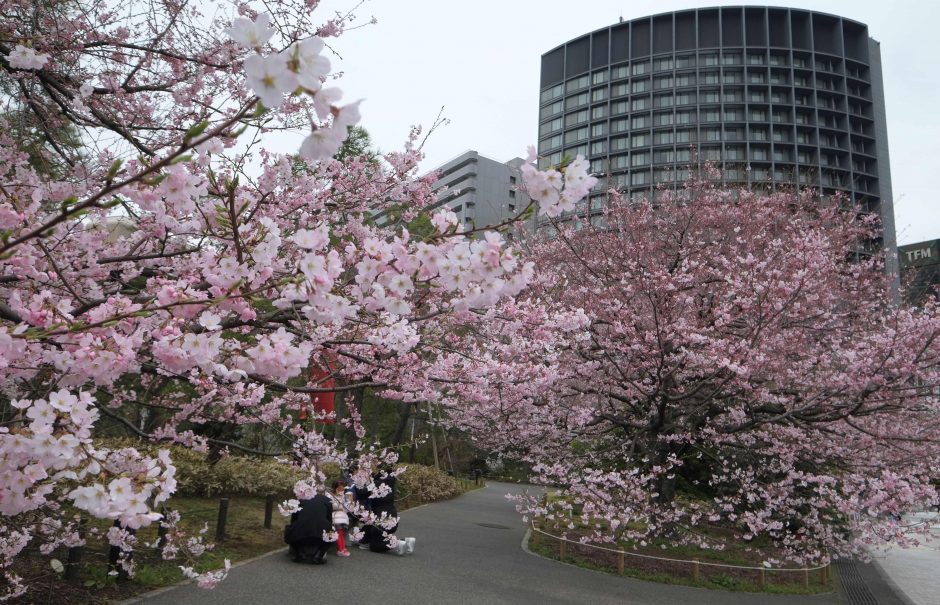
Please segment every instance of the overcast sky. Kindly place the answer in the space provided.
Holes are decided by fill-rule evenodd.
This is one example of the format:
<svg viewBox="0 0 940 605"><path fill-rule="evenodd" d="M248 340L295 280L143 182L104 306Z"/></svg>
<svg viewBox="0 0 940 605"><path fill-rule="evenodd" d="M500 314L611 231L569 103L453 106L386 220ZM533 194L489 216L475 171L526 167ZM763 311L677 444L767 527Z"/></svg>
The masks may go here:
<svg viewBox="0 0 940 605"><path fill-rule="evenodd" d="M500 161L525 155L526 146L536 143L540 55L577 36L617 22L668 11L701 6L764 4L749 2L632 1L588 0L563 2L556 0L369 0L357 11L361 23L374 16L379 23L346 33L334 46L343 59L334 59L334 68L346 72L339 84L346 92L346 99L363 98L363 123L381 150L399 149L412 124L430 125L442 107L449 123L435 132L425 147L427 158L421 167L431 169L470 148ZM868 24L870 35L881 43L888 119L889 141L898 241L902 244L940 238L940 211L928 179L940 169L940 69L937 62L940 57L940 2L911 0L793 1L779 4L837 14ZM348 9L355 0L324 0L319 10L323 20L333 10Z"/></svg>

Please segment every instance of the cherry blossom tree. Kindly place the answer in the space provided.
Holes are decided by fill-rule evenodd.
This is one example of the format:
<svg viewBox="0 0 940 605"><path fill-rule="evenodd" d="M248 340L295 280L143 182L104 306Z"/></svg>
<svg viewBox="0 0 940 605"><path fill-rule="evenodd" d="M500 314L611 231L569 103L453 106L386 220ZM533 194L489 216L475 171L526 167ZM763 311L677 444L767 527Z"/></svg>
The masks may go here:
<svg viewBox="0 0 940 605"><path fill-rule="evenodd" d="M209 588L225 576L227 568L198 575L189 560L206 546L177 528L178 515L161 509L175 489L175 468L166 450L153 457L133 448L109 449L94 440L101 418L146 441L265 454L202 428L216 424L264 426L290 443L282 458L310 473L294 490L303 499L323 480L322 463L344 461L348 453L296 418L311 394L373 387L403 399L419 400L437 392L425 367L448 342L446 316L470 317L523 289L532 273L498 232L460 233L453 212L435 213L431 231L413 238L405 225L435 200L432 175L416 178L420 130L413 129L401 153L335 156L360 118L358 100L347 102L334 82L329 41L353 27L353 12L318 22L315 0L217 3L208 17L199 5L176 2L48 1L0 0L0 123L0 169L0 573L5 577L0 600L24 593L27 585L9 569L13 559L31 543L45 553L83 542L76 517L91 516L116 522L106 538L129 555L136 541L133 530L158 522L169 529L163 557L180 559L184 573ZM357 436L358 482L371 483L372 471L395 460L394 454L367 446L354 407L347 422ZM309 376L325 359L336 360L339 386L325 387ZM572 186L553 189L568 198L581 197L591 183L582 160ZM282 130L305 133L298 150L284 149ZM31 133L28 150L9 135L15 118L18 131ZM390 207L396 210L391 224L380 226L375 218Z"/></svg>
<svg viewBox="0 0 940 605"><path fill-rule="evenodd" d="M438 374L462 377L445 389L452 421L471 430L483 446L533 464L535 480L561 487L560 497L547 503L532 498L521 503L522 511L558 522L590 541L647 543L652 537L720 549L722 541L701 528L709 524L737 530L734 535L764 549L770 542L794 561L814 562L863 553L865 544L885 542L910 543L923 528L900 526L896 515L938 502L934 486L940 464L940 405L937 398L940 322L935 304L919 311L894 305L880 253L869 254L877 236L876 220L839 199L821 200L810 191L766 194L720 188L695 179L677 192L659 191L655 203L633 203L614 195L601 226L558 224L557 232L530 245L536 264L535 284L518 298L488 311L476 334L479 348L442 358ZM529 179L543 189L547 175L529 170ZM768 565L778 562L769 551L763 551Z"/></svg>

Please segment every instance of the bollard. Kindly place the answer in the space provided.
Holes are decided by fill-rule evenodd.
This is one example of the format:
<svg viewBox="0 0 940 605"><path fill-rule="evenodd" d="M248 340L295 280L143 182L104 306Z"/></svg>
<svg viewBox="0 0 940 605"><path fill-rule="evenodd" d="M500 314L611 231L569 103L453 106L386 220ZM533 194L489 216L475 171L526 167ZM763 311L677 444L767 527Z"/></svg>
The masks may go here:
<svg viewBox="0 0 940 605"><path fill-rule="evenodd" d="M830 565L828 564L821 569L822 578L822 582L824 586L828 586L830 575Z"/></svg>
<svg viewBox="0 0 940 605"><path fill-rule="evenodd" d="M700 566L699 561L696 559L692 561L693 567L693 581L697 584L700 580Z"/></svg>
<svg viewBox="0 0 940 605"><path fill-rule="evenodd" d="M162 522L158 526L158 534L157 549L162 550L166 546L167 542L168 528L164 526Z"/></svg>
<svg viewBox="0 0 940 605"><path fill-rule="evenodd" d="M266 497L265 508L264 524L264 528L269 529L272 527L272 521L274 500L273 496L270 495Z"/></svg>
<svg viewBox="0 0 940 605"><path fill-rule="evenodd" d="M560 543L559 548L559 559L560 561L564 561L566 554L566 544L567 544L564 540L560 539L559 540Z"/></svg>
<svg viewBox="0 0 940 605"><path fill-rule="evenodd" d="M617 564L618 572L619 574L623 574L625 569L625 555L623 552L619 552Z"/></svg>
<svg viewBox="0 0 940 605"><path fill-rule="evenodd" d="M67 562L64 576L65 580L70 581L78 580L79 576L79 566L84 549L83 545L68 548L67 555ZM80 538L84 538L84 530L87 520L83 517L79 522L77 531Z"/></svg>
<svg viewBox="0 0 940 605"><path fill-rule="evenodd" d="M803 577L803 585L805 589L809 589L809 570L804 568L802 571Z"/></svg>
<svg viewBox="0 0 940 605"><path fill-rule="evenodd" d="M766 587L766 574L764 569L760 569L758 575L758 587L763 591Z"/></svg>
<svg viewBox="0 0 940 605"><path fill-rule="evenodd" d="M216 541L220 542L224 541L229 503L229 498L221 498L219 504L219 511L217 520L216 535Z"/></svg>
<svg viewBox="0 0 940 605"><path fill-rule="evenodd" d="M128 572L119 562L121 555L121 549L117 546L112 545L109 549L108 558L108 570L117 572L116 582L121 583L126 582L129 578ZM113 526L120 528L121 526L119 520L115 520ZM132 529L126 529L127 532L132 535L136 534L136 530ZM131 558L132 553L126 553L125 558Z"/></svg>
<svg viewBox="0 0 940 605"><path fill-rule="evenodd" d="M541 539L541 533L534 528L532 530L532 541L535 546L539 546Z"/></svg>

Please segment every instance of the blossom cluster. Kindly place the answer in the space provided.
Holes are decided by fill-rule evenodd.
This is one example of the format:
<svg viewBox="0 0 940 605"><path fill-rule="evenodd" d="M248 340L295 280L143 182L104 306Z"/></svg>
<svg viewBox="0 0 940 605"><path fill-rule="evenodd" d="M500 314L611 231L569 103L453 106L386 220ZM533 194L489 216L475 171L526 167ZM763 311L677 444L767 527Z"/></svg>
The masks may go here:
<svg viewBox="0 0 940 605"><path fill-rule="evenodd" d="M564 167L552 168L542 171L538 170L534 163L537 158L534 147L530 147L526 163L522 165L521 169L525 190L531 198L539 203L539 214L552 218L559 216L564 212L574 212L576 203L585 198L597 182L597 178L588 174L590 165L584 157L579 155Z"/></svg>

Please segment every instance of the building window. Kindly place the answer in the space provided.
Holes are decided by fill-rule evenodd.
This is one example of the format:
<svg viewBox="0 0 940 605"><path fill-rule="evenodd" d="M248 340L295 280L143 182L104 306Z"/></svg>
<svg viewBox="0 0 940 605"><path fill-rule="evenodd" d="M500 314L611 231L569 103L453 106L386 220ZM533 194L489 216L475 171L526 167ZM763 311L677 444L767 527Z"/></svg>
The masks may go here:
<svg viewBox="0 0 940 605"><path fill-rule="evenodd" d="M650 109L650 97L640 97L632 99L632 111L641 111L645 110Z"/></svg>
<svg viewBox="0 0 940 605"><path fill-rule="evenodd" d="M676 130L676 143L692 143L697 139L695 130Z"/></svg>
<svg viewBox="0 0 940 605"><path fill-rule="evenodd" d="M600 123L598 124L594 124L591 128L591 137L595 138L607 135L607 123Z"/></svg>
<svg viewBox="0 0 940 605"><path fill-rule="evenodd" d="M670 94L659 94L654 97L654 104L656 108L661 108L672 107L674 103L674 97Z"/></svg>
<svg viewBox="0 0 940 605"><path fill-rule="evenodd" d="M741 54L736 52L725 52L723 56L723 65L739 65L742 61Z"/></svg>
<svg viewBox="0 0 940 605"><path fill-rule="evenodd" d="M629 105L628 101L624 100L625 101L613 102L611 108L611 114L615 115L627 113L629 112Z"/></svg>
<svg viewBox="0 0 940 605"><path fill-rule="evenodd" d="M640 134L633 134L631 138L631 144L632 148L646 147L650 145L650 139L649 134L645 133Z"/></svg>
<svg viewBox="0 0 940 605"><path fill-rule="evenodd" d="M645 170L640 171L633 171L630 176L631 178L631 185L636 186L645 185L650 183L649 171Z"/></svg>
<svg viewBox="0 0 940 605"><path fill-rule="evenodd" d="M514 190L509 190L509 197L513 199L516 197L516 191ZM510 210L514 209L513 208L511 204L510 206Z"/></svg>
<svg viewBox="0 0 940 605"><path fill-rule="evenodd" d="M611 169L614 170L623 169L628 167L629 163L628 164L629 159L627 155L620 155L611 157Z"/></svg>
<svg viewBox="0 0 940 605"><path fill-rule="evenodd" d="M594 106L591 111L591 115L592 119L598 119L603 118L607 116L607 105Z"/></svg>
<svg viewBox="0 0 940 605"><path fill-rule="evenodd" d="M650 65L648 61L642 61L633 63L632 68L632 74L633 76L644 74L649 72Z"/></svg>
<svg viewBox="0 0 940 605"><path fill-rule="evenodd" d="M751 147L751 159L755 161L767 161L768 157L768 153L766 148L756 147Z"/></svg>
<svg viewBox="0 0 940 605"><path fill-rule="evenodd" d="M722 80L724 84L739 84L743 82L743 74L739 71L725 71Z"/></svg>
<svg viewBox="0 0 940 605"><path fill-rule="evenodd" d="M580 90L589 86L590 80L588 75L584 75L577 78L567 81L567 92L572 92Z"/></svg>
<svg viewBox="0 0 940 605"><path fill-rule="evenodd" d="M748 65L763 65L765 62L765 58L763 54L749 53L748 56Z"/></svg>
<svg viewBox="0 0 940 605"><path fill-rule="evenodd" d="M517 183L516 177L511 175L509 178L509 181L511 185L513 185Z"/></svg>
<svg viewBox="0 0 940 605"><path fill-rule="evenodd" d="M767 114L766 110L760 109L751 109L750 114L750 121L767 121Z"/></svg>
<svg viewBox="0 0 940 605"><path fill-rule="evenodd" d="M771 94L771 102L780 104L788 102L789 98L789 91L774 90ZM797 96L797 104L803 104L802 99L807 105L809 101L807 96Z"/></svg>
<svg viewBox="0 0 940 605"><path fill-rule="evenodd" d="M589 96L587 92L585 92L574 96L566 98L565 105L565 109L570 109L584 105L588 103Z"/></svg>
<svg viewBox="0 0 940 605"><path fill-rule="evenodd" d="M676 105L685 105L694 104L696 100L696 94L693 92L681 92L676 95Z"/></svg>
<svg viewBox="0 0 940 605"><path fill-rule="evenodd" d="M591 156L601 155L606 153L607 147L607 143L604 139L599 141L594 141L591 145Z"/></svg>
<svg viewBox="0 0 940 605"><path fill-rule="evenodd" d="M647 79L642 79L638 80L632 80L632 92L635 93L648 92L650 85L650 81Z"/></svg>
<svg viewBox="0 0 940 605"><path fill-rule="evenodd" d="M673 80L672 76L661 76L654 79L654 89L665 89L673 87Z"/></svg>
<svg viewBox="0 0 940 605"><path fill-rule="evenodd" d="M654 153L654 163L658 164L667 163L671 163L675 161L675 151L670 149L664 150L659 150Z"/></svg>
<svg viewBox="0 0 940 605"><path fill-rule="evenodd" d="M654 71L660 71L671 70L673 67L673 62L672 58L660 58L654 60Z"/></svg>
<svg viewBox="0 0 940 605"><path fill-rule="evenodd" d="M751 127L750 132L750 137L752 141L767 141L768 137L768 132L766 128L759 128Z"/></svg>
<svg viewBox="0 0 940 605"><path fill-rule="evenodd" d="M575 130L571 130L565 133L564 137L564 141L566 145L579 142L588 139L588 135L589 135L587 127L582 127Z"/></svg>
<svg viewBox="0 0 940 605"><path fill-rule="evenodd" d="M654 114L654 126L661 126L672 125L674 122L674 117L672 111L668 112L662 112Z"/></svg>
<svg viewBox="0 0 940 605"><path fill-rule="evenodd" d="M695 56L680 56L675 58L675 64L676 68L680 68L695 67Z"/></svg>
<svg viewBox="0 0 940 605"><path fill-rule="evenodd" d="M743 160L745 157L745 152L743 147L735 146L727 146L725 150L725 160Z"/></svg>
<svg viewBox="0 0 940 605"><path fill-rule="evenodd" d="M543 119L557 115L562 113L564 106L562 100L543 107L540 111L540 119Z"/></svg>
<svg viewBox="0 0 940 605"><path fill-rule="evenodd" d="M613 85L611 93L613 97L618 97L627 95L629 93L628 84L625 82Z"/></svg>
<svg viewBox="0 0 940 605"><path fill-rule="evenodd" d="M696 116L696 110L687 110L683 111L676 111L676 124L690 124L695 122Z"/></svg>
<svg viewBox="0 0 940 605"><path fill-rule="evenodd" d="M542 92L540 98L540 103L545 103L554 100L563 96L564 87L561 83Z"/></svg>
<svg viewBox="0 0 940 605"><path fill-rule="evenodd" d="M613 80L622 79L628 77L629 73L628 66L624 65L620 65L612 68L611 79Z"/></svg>
<svg viewBox="0 0 940 605"><path fill-rule="evenodd" d="M649 114L644 114L632 118L632 129L641 129L650 127L650 118Z"/></svg>
<svg viewBox="0 0 940 605"><path fill-rule="evenodd" d="M719 73L717 72L707 72L700 75L701 84L706 85L715 85L719 84L720 80Z"/></svg>
<svg viewBox="0 0 940 605"><path fill-rule="evenodd" d="M673 131L669 130L667 131L658 131L654 133L654 144L661 145L672 144L674 140L674 136Z"/></svg>
<svg viewBox="0 0 940 605"><path fill-rule="evenodd" d="M703 103L720 103L720 95L718 90L706 90L700 92L700 101Z"/></svg>
<svg viewBox="0 0 940 605"><path fill-rule="evenodd" d="M719 63L718 54L704 54L700 56L700 64L707 66L717 66Z"/></svg>
<svg viewBox="0 0 940 605"><path fill-rule="evenodd" d="M564 149L564 154L574 159L577 156L587 156L588 152L588 148L587 144L583 144L575 147L569 148Z"/></svg>
<svg viewBox="0 0 940 605"><path fill-rule="evenodd" d="M707 142L714 142L721 141L721 128L702 128L702 139Z"/></svg>
<svg viewBox="0 0 940 605"><path fill-rule="evenodd" d="M539 153L559 147L562 145L562 135L558 134L549 138L541 140L539 144Z"/></svg>
<svg viewBox="0 0 940 605"><path fill-rule="evenodd" d="M587 122L589 114L587 108L573 113L568 114L565 118L565 126L570 127L578 125Z"/></svg>
<svg viewBox="0 0 940 605"><path fill-rule="evenodd" d="M694 86L696 81L694 73L681 73L677 74L675 79L676 87L681 87Z"/></svg>
<svg viewBox="0 0 940 605"><path fill-rule="evenodd" d="M562 118L557 118L545 123L540 125L539 131L540 137L550 133L561 129L563 124Z"/></svg>
<svg viewBox="0 0 940 605"><path fill-rule="evenodd" d="M729 103L739 103L743 102L743 90L739 89L733 89L731 90L725 90L723 96L724 102Z"/></svg>
<svg viewBox="0 0 940 605"><path fill-rule="evenodd" d="M590 166L590 172L593 174L602 174L607 172L607 158L599 158L591 161Z"/></svg>
<svg viewBox="0 0 940 605"><path fill-rule="evenodd" d="M744 115L743 108L726 108L724 112L724 119L727 121L740 121L744 119Z"/></svg>
<svg viewBox="0 0 940 605"><path fill-rule="evenodd" d="M597 88L592 91L592 102L602 101L607 99L607 88Z"/></svg>
<svg viewBox="0 0 940 605"><path fill-rule="evenodd" d="M611 151L618 151L627 150L629 143L629 137L624 136L610 139L610 145Z"/></svg>
<svg viewBox="0 0 940 605"><path fill-rule="evenodd" d="M622 119L612 120L610 124L611 132L616 133L624 132L629 130L629 123L628 119L624 118Z"/></svg>
<svg viewBox="0 0 940 605"><path fill-rule="evenodd" d="M631 154L631 166L635 167L640 166L646 166L650 164L650 156L649 152L640 152Z"/></svg>
<svg viewBox="0 0 940 605"><path fill-rule="evenodd" d="M592 84L599 84L603 83L607 81L608 73L606 70L601 71L593 72L592 79Z"/></svg>
<svg viewBox="0 0 940 605"><path fill-rule="evenodd" d="M682 149L677 149L675 153L676 162L687 162L691 160L691 150L686 148Z"/></svg>
<svg viewBox="0 0 940 605"><path fill-rule="evenodd" d="M702 110L702 121L707 122L717 122L721 120L720 110L716 108L707 108Z"/></svg>

